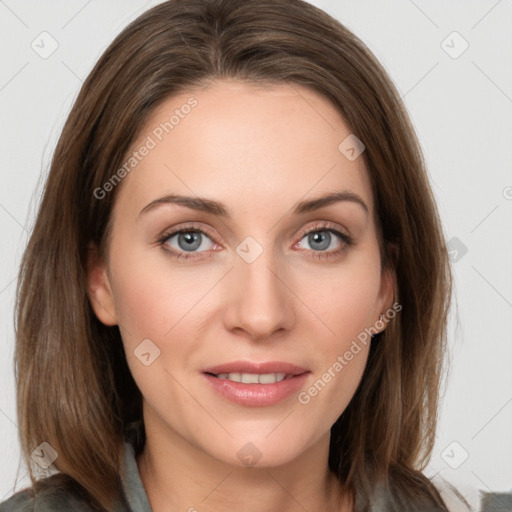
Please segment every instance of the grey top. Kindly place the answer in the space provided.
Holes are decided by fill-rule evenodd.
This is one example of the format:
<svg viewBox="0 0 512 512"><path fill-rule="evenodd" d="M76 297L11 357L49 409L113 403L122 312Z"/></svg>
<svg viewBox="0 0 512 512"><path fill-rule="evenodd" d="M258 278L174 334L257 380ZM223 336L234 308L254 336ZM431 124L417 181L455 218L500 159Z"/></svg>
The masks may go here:
<svg viewBox="0 0 512 512"><path fill-rule="evenodd" d="M8 499L0 504L0 512L76 512L90 512L94 510L83 499L73 493L56 491L50 495L36 498L34 503L30 487L19 491ZM139 474L133 445L125 440L125 452L124 456L125 474L123 481L123 489L129 508L120 504L112 512L152 512L144 487Z"/></svg>

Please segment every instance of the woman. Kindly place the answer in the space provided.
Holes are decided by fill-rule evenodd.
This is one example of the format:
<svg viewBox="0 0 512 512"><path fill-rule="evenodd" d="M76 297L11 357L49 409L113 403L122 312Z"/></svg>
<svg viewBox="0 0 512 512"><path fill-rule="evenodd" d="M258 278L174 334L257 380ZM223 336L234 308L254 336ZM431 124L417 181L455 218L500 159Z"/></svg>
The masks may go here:
<svg viewBox="0 0 512 512"><path fill-rule="evenodd" d="M65 125L53 159L38 217L21 265L17 299L17 398L22 447L26 463L60 472L36 482L0 506L0 511L39 509L163 511L168 510L244 510L439 511L448 510L435 486L422 473L433 447L451 279L441 226L418 143L402 102L386 72L359 39L321 10L299 0L171 0L152 8L127 27L108 48L86 80Z"/></svg>

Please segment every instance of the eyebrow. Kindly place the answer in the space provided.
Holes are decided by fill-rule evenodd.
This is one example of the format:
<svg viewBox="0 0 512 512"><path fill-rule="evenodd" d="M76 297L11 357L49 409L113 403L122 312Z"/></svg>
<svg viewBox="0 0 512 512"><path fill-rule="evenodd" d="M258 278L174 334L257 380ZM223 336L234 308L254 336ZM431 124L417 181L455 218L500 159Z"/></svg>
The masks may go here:
<svg viewBox="0 0 512 512"><path fill-rule="evenodd" d="M172 204L180 205L195 210L201 211L224 218L230 218L231 216L226 206L220 202L213 200L196 196L187 196L175 194L169 194L152 201L143 208L139 214L139 217L163 205ZM342 202L349 202L359 204L368 215L369 209L360 196L347 190L339 192L331 193L320 197L308 200L302 201L295 205L292 214L302 214L312 212L335 203Z"/></svg>

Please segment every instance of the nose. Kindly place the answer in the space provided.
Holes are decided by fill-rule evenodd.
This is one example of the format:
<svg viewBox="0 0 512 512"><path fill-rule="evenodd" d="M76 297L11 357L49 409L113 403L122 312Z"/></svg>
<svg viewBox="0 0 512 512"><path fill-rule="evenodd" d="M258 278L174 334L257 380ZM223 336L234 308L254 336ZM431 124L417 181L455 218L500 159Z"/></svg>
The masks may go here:
<svg viewBox="0 0 512 512"><path fill-rule="evenodd" d="M264 250L260 256L252 263L248 263L241 258L237 258L233 270L230 274L230 282L226 283L230 291L230 297L226 307L224 320L226 328L230 331L244 333L254 340L264 340L270 338L274 333L291 330L295 321L295 313L293 305L293 293L287 286L285 273L276 268L275 259L270 250Z"/></svg>

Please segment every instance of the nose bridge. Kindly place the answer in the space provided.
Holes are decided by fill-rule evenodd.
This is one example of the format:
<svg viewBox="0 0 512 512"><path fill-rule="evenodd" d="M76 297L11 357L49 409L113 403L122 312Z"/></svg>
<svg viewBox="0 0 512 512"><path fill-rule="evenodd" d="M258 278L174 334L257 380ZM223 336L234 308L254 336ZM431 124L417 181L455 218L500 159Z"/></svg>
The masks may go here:
<svg viewBox="0 0 512 512"><path fill-rule="evenodd" d="M230 329L242 329L251 335L255 339L263 339L271 336L273 332L282 329L291 329L294 317L291 293L282 282L277 268L275 254L272 247L264 247L253 239L247 237L237 248L237 254L231 278L230 288L233 292L226 313L226 327Z"/></svg>

